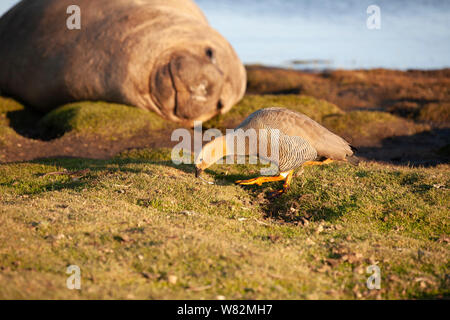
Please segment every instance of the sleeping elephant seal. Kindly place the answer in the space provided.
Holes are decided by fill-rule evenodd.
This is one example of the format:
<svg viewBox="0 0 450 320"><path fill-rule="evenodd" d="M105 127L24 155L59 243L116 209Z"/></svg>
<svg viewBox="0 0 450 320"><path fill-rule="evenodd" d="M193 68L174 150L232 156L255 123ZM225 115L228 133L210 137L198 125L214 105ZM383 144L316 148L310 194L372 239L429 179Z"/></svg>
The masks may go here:
<svg viewBox="0 0 450 320"><path fill-rule="evenodd" d="M227 112L244 94L246 82L245 69L231 46L218 32L211 28L201 10L189 0L22 0L0 19L0 92L12 96L45 113L64 103L83 100L100 100L127 104L154 111L169 120L191 125L194 120L205 121L217 114ZM81 14L81 29L69 30L66 23L69 16L68 7L75 3L79 6Z"/></svg>

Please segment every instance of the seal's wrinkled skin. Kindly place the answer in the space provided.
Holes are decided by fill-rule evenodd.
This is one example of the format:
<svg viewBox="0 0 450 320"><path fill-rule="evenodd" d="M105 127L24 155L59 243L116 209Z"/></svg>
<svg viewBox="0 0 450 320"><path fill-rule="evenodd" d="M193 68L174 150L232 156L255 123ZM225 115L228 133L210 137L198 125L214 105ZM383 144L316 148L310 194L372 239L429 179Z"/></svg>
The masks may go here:
<svg viewBox="0 0 450 320"><path fill-rule="evenodd" d="M191 0L79 0L75 2L81 8L81 30L70 30L66 27L67 7L73 4L73 0L24 0L15 6L0 19L0 90L2 94L10 95L43 112L49 111L64 103L83 100L100 100L127 104L154 111L166 119L191 125L196 120L205 121L217 114L226 112L244 95L246 82L245 69L231 46L218 32L211 28L201 10Z"/></svg>

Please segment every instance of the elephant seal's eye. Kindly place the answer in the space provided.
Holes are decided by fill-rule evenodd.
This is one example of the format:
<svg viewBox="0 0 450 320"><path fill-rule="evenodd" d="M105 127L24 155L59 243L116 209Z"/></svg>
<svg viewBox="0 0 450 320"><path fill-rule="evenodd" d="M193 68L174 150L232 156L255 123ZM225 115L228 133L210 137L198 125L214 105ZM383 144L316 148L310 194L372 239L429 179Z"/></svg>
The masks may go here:
<svg viewBox="0 0 450 320"><path fill-rule="evenodd" d="M214 55L214 53L212 49L208 47L207 49L206 47L205 54L211 59L213 59Z"/></svg>
<svg viewBox="0 0 450 320"><path fill-rule="evenodd" d="M220 110L224 107L224 106L221 100L219 99L218 103L217 104L217 109Z"/></svg>

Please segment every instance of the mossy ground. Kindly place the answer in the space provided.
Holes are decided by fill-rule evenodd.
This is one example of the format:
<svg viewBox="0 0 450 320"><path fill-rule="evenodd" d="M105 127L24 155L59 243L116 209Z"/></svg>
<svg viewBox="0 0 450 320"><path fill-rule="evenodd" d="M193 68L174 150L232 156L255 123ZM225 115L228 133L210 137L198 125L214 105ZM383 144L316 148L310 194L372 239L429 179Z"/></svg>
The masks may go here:
<svg viewBox="0 0 450 320"><path fill-rule="evenodd" d="M414 122L386 112L368 111L353 111L345 113L336 105L326 101L303 95L291 94L284 95L248 95L226 114L217 116L203 124L207 128L217 128L223 130L227 128L233 128L251 113L262 108L273 107L285 107L303 113L326 126L333 131L351 138L360 137L384 137L404 134L408 135L428 129L425 125L419 125ZM127 106L102 102L79 102L59 107L36 121L36 115L23 114L19 120L21 126L36 127L33 129L41 132L37 136L61 137L65 134L73 134L102 137L106 139L117 140L123 138L129 138L143 131L152 132L169 128L175 129L177 125L168 123L155 114L147 111ZM10 114L16 112L27 113L25 108L11 99L1 98L0 103L0 124L4 130L10 130ZM34 123L26 122L26 118L30 118Z"/></svg>
<svg viewBox="0 0 450 320"><path fill-rule="evenodd" d="M258 166L216 165L207 171L208 179L216 181L216 185L209 185L195 178L190 165L174 166L169 159L169 150L130 151L110 160L59 159L4 165L0 166L0 269L0 298L157 298L200 298L213 299L220 295L229 299L376 298L411 298L448 297L449 247L449 204L450 168L444 165L437 168L419 169L364 163L359 167L340 164L305 169L302 175L296 178L289 193L275 201L264 200L263 193L281 187L275 184L258 187L243 187L234 185L233 180L257 175ZM67 265L77 265L81 268L82 290L70 290L66 288ZM368 290L366 267L377 264L382 272L381 290ZM78 176L43 174L61 170L75 171L87 168L91 171Z"/></svg>
<svg viewBox="0 0 450 320"><path fill-rule="evenodd" d="M430 130L429 126L422 124L418 124L410 120L404 119L395 115L386 112L374 111L350 111L342 114L329 115L323 119L322 124L337 134L352 142L356 140L359 146L366 145L370 145L377 141L381 141L386 138L397 136L410 136L420 132Z"/></svg>
<svg viewBox="0 0 450 320"><path fill-rule="evenodd" d="M129 137L141 130L157 130L164 127L165 121L160 117L154 113L128 106L102 102L79 102L63 106L52 111L43 117L38 124L43 130L48 132L52 135L62 135L67 132L74 132L86 134L92 134L112 138L125 137Z"/></svg>
<svg viewBox="0 0 450 320"><path fill-rule="evenodd" d="M169 124L156 114L132 107L102 102L79 102L60 107L45 115L38 123L41 129L59 136L69 132L107 136L130 136L143 129L156 130L169 126L176 127ZM241 121L252 112L265 107L274 106L286 107L306 114L315 120L320 121L327 115L344 113L337 106L325 101L306 96L292 95L267 95L261 96L255 95L246 97L226 114L216 117L204 124L209 127L223 128L231 122Z"/></svg>

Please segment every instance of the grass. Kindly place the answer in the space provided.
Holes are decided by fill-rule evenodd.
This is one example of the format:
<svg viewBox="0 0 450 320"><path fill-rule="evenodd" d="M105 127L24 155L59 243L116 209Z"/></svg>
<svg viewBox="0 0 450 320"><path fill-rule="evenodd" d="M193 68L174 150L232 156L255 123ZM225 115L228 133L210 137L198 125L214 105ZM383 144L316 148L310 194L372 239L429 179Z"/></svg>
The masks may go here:
<svg viewBox="0 0 450 320"><path fill-rule="evenodd" d="M281 183L243 187L234 185L234 180L251 178L258 174L259 166L231 165L215 165L206 171L207 179L216 181L213 186L194 178L192 165L173 166L168 149L141 149L124 152L109 160L92 160L76 158L38 160L0 165L0 299L47 299L51 298L78 299L92 298L213 299L223 296L228 299L372 299L437 298L450 297L449 266L449 207L450 165L425 168L414 168L366 162L357 167L341 164L307 168L294 179L291 190L281 198L270 201L265 197L266 192L281 188ZM19 134L32 126L57 136L75 134L86 137L119 140L145 130L148 135L171 126L154 114L131 107L101 102L80 102L63 106L41 117L11 99L0 97L0 148L11 142L24 144L30 140ZM426 129L426 125L418 124L385 112L359 111L344 112L334 104L304 95L289 94L285 95L248 95L228 113L211 119L203 127L232 128L253 111L270 106L286 107L304 113L344 137L379 140L394 135L410 135ZM73 264L81 268L82 290L68 290L66 268ZM381 268L381 290L370 290L366 288L367 267L374 264ZM345 78L352 83L358 83L366 79L357 73L355 79ZM438 152L449 154L447 145Z"/></svg>
<svg viewBox="0 0 450 320"><path fill-rule="evenodd" d="M263 193L281 186L275 183L259 187L242 187L232 184L235 179L256 176L259 166L229 165L215 165L206 171L208 179L216 181L214 186L195 179L191 165L174 166L169 160L170 150L130 150L110 160L56 159L0 165L0 298L63 298L72 299L89 298L216 299L219 295L231 299L271 299L416 298L449 297L449 204L450 167L444 164L434 168L412 168L363 163L358 167L341 164L307 168L294 181L290 192L278 200L266 201ZM66 267L73 264L81 268L82 290L66 289ZM366 267L376 263L381 269L381 290L368 290L366 286ZM75 171L87 168L91 170L82 174L48 175L43 174L62 170Z"/></svg>

